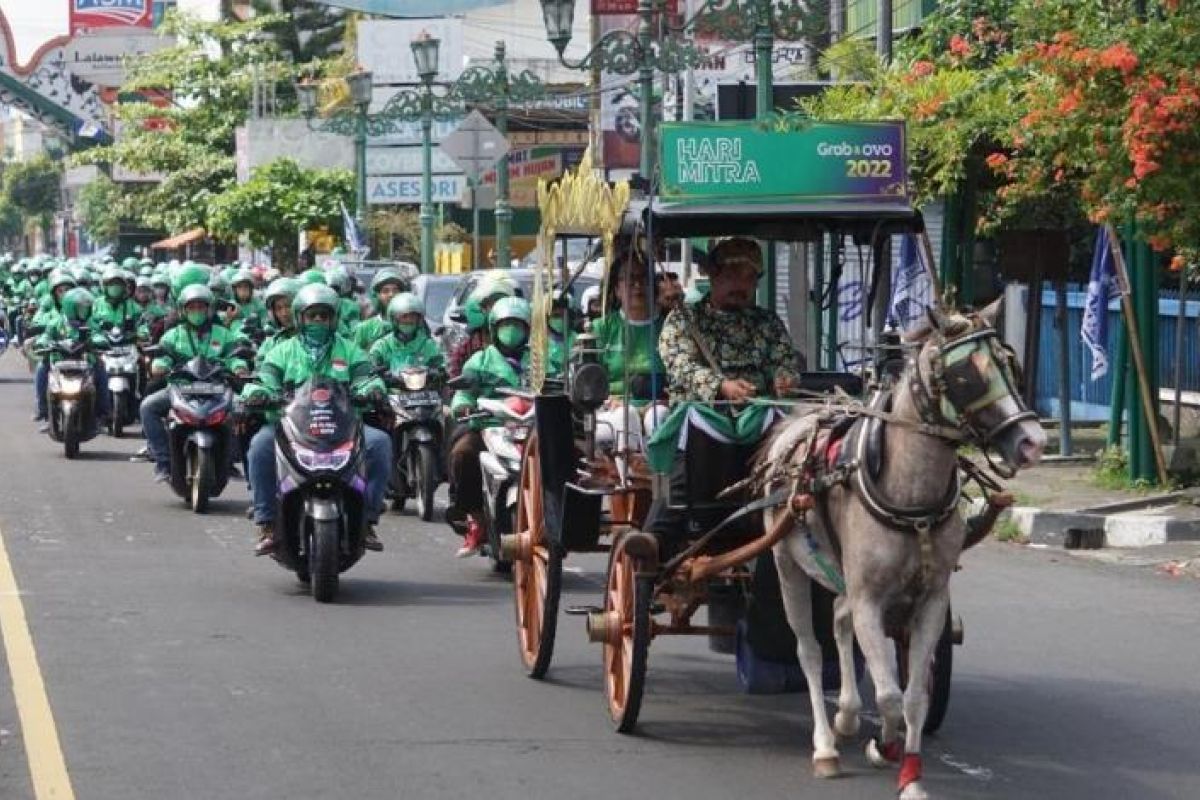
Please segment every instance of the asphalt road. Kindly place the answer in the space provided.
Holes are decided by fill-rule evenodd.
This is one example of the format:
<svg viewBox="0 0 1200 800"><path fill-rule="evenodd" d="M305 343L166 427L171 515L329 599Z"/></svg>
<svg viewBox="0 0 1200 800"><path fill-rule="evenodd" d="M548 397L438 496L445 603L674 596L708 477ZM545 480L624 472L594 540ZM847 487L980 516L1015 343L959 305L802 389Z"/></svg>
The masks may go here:
<svg viewBox="0 0 1200 800"><path fill-rule="evenodd" d="M867 767L860 742L842 750L847 778L823 783L811 778L807 698L798 694L751 698L738 692L730 657L711 654L702 640L658 640L653 647L640 736L613 734L602 697L598 650L586 643L580 619L564 618L550 681L534 682L521 672L515 650L509 583L490 574L483 559L454 560L454 538L445 527L391 514L382 530L387 552L370 555L345 576L339 604L318 606L275 564L252 556L244 485L234 484L209 515L193 516L166 489L150 482L150 467L126 461L138 442L101 438L83 445L83 458L72 463L29 423L32 385L14 353L0 361L0 522L74 794L89 800L381 798L712 798L893 798L894 776ZM926 786L940 798L1200 798L1199 584L1007 546L987 545L969 554L955 582L955 605L966 621L966 643L957 650L950 713L942 733L927 741ZM26 738L16 712L10 651L0 662L0 799L34 798ZM566 603L597 603L601 559L569 559Z"/></svg>

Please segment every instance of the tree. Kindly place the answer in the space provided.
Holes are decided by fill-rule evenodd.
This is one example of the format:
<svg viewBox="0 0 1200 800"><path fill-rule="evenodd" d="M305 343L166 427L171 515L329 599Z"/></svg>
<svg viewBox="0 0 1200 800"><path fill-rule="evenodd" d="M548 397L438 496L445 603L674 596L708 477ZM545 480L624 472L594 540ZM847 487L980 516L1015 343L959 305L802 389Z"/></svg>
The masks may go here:
<svg viewBox="0 0 1200 800"><path fill-rule="evenodd" d="M253 0L252 5L257 14L275 14L276 21L264 29L274 37L281 52L291 63L300 64L324 60L338 55L344 51L344 39L347 27L345 11L306 0Z"/></svg>
<svg viewBox="0 0 1200 800"><path fill-rule="evenodd" d="M12 207L20 215L22 229L38 228L44 232L48 229L54 215L60 207L61 164L43 156L32 160L8 165L4 172L2 192L4 203Z"/></svg>
<svg viewBox="0 0 1200 800"><path fill-rule="evenodd" d="M141 223L175 232L206 225L209 201L233 184L235 177L235 130L247 120L255 79L290 81L294 68L280 57L279 46L263 31L280 21L276 16L258 17L245 22L206 22L186 15L170 14L163 31L175 37L176 45L136 59L120 96L139 97L141 101L123 102L116 108L123 132L115 143L76 154L75 163L115 164L136 172L161 174L165 176L138 205Z"/></svg>
<svg viewBox="0 0 1200 800"><path fill-rule="evenodd" d="M100 244L116 244L122 222L140 218L144 213L142 208L147 192L134 187L124 188L106 176L102 175L82 188L77 201L77 208L83 227L91 239Z"/></svg>
<svg viewBox="0 0 1200 800"><path fill-rule="evenodd" d="M340 230L342 223L341 204L351 202L354 194L354 175L346 170L304 170L292 159L280 159L256 169L249 182L237 185L210 199L207 211L210 231L215 237L233 240L245 234L253 247L271 247L273 265L285 273L294 271L297 261L299 231L324 227Z"/></svg>

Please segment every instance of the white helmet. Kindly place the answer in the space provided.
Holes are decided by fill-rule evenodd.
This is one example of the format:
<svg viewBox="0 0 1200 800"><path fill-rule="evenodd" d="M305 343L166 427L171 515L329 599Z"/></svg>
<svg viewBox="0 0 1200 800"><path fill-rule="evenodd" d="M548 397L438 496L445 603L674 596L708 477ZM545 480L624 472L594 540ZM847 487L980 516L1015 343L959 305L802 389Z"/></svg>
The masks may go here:
<svg viewBox="0 0 1200 800"><path fill-rule="evenodd" d="M580 296L580 309L586 315L588 312L591 301L600 301L601 289L600 285L593 285L585 289Z"/></svg>

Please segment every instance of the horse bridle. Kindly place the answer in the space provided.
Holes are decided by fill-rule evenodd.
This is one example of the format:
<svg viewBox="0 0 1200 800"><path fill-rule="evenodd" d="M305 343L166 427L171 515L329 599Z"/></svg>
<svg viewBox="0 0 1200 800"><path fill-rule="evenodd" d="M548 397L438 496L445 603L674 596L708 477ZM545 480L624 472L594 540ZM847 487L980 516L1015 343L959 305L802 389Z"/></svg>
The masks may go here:
<svg viewBox="0 0 1200 800"><path fill-rule="evenodd" d="M994 462L989 452L997 436L1012 426L1026 420L1037 420L1036 412L1028 408L1017 386L1011 353L1003 348L998 333L977 316L971 316L969 329L963 334L947 338L939 328L934 331L936 349L932 355L930 380L926 380L921 366L921 350L909 357L908 371L909 388L921 420L931 426L946 426L963 432L964 438L980 447L993 470L1008 479L1015 471ZM979 411L990 407L1004 395L1013 397L1017 410L989 428L979 425ZM993 364L998 367L994 375L981 375L971 365L971 355L985 348ZM960 352L965 348L971 348L967 353Z"/></svg>

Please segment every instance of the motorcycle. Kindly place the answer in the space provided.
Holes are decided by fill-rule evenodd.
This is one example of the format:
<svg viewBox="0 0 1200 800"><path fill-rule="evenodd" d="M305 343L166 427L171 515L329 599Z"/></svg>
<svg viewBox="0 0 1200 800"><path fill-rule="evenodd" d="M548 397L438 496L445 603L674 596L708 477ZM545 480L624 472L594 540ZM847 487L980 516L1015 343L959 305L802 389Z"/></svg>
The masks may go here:
<svg viewBox="0 0 1200 800"><path fill-rule="evenodd" d="M478 402L479 413L468 416L467 420L483 418L503 423L483 428L481 432L485 449L479 456L485 502L483 522L487 538L487 553L496 572L507 572L511 570L512 562L504 557L500 546L502 537L513 532L516 514L521 466L524 449L533 424L534 405L528 398L515 394L499 398L481 398Z"/></svg>
<svg viewBox="0 0 1200 800"><path fill-rule="evenodd" d="M383 376L389 388L389 402L392 413L390 432L393 439L394 466L390 486L393 511L402 511L408 498L415 498L419 516L424 521L430 521L433 516L435 491L443 479L439 456L444 442L444 424L442 399L438 386L442 376L426 367L410 366Z"/></svg>
<svg viewBox="0 0 1200 800"><path fill-rule="evenodd" d="M170 460L170 484L174 492L187 502L195 514L206 511L211 498L220 496L229 481L233 437L230 418L233 402L232 376L225 367L201 357L196 357L173 370L168 377L170 404L167 426Z"/></svg>
<svg viewBox="0 0 1200 800"><path fill-rule="evenodd" d="M77 459L81 442L90 440L98 434L96 411L96 390L92 366L87 359L90 343L64 340L37 351L39 358L54 353L60 354L64 358L50 365L48 379L48 432L52 440L63 444L65 458Z"/></svg>
<svg viewBox="0 0 1200 800"><path fill-rule="evenodd" d="M115 438L120 438L125 425L134 423L138 417L138 388L141 369L139 355L133 343L132 336L119 326L114 326L104 334L109 348L103 353L103 365L108 377L108 390L111 398L109 432Z"/></svg>
<svg viewBox="0 0 1200 800"><path fill-rule="evenodd" d="M336 599L340 575L362 558L367 521L366 496L367 488L362 427L346 388L338 382L314 379L301 385L286 405L274 431L277 472L275 535L277 545L272 557L285 568L293 571L302 582L309 583L315 601L327 603Z"/></svg>

